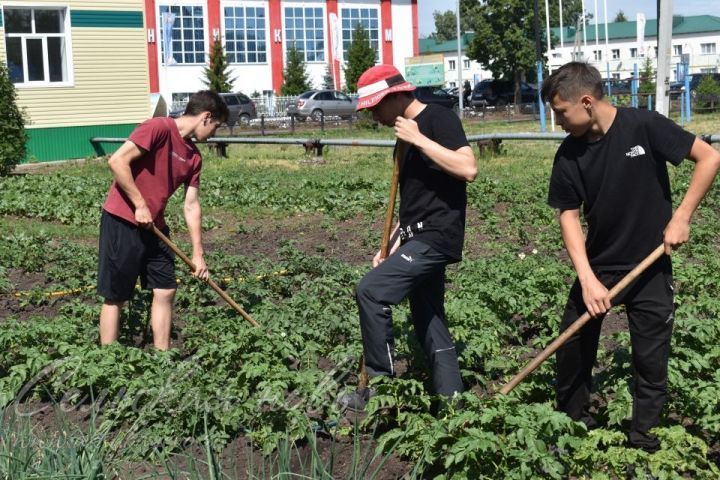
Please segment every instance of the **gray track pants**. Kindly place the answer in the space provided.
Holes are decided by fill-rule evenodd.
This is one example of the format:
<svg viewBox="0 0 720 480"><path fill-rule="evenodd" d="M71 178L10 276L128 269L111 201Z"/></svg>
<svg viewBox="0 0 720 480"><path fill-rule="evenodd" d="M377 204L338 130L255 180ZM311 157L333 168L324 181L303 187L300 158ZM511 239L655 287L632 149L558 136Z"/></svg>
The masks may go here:
<svg viewBox="0 0 720 480"><path fill-rule="evenodd" d="M444 293L445 267L451 260L448 256L417 240L411 240L403 245L382 263L364 276L357 286L356 296L359 310L366 368L370 377L380 375L393 375L393 348L394 344L391 307L399 303L404 297L409 297L412 319L417 337L430 361L435 393L449 396L456 392L462 392L463 388L455 346L447 327L444 311Z"/></svg>

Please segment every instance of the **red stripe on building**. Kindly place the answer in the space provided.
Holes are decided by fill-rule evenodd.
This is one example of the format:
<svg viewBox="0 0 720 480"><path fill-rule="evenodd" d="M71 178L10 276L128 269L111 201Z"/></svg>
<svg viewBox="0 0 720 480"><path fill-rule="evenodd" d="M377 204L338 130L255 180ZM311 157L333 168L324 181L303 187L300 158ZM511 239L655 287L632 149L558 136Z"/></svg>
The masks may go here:
<svg viewBox="0 0 720 480"><path fill-rule="evenodd" d="M208 56L211 51L215 39L221 40L220 17L220 0L207 0L208 35L209 44L208 49Z"/></svg>
<svg viewBox="0 0 720 480"><path fill-rule="evenodd" d="M332 61L332 74L335 88L340 90L340 61L334 58L333 53L337 48L333 43L334 38L331 26L330 15L335 14L338 18L338 24L340 21L338 14L338 4L337 0L326 0L326 7L327 37L329 41L325 43L328 47L328 56ZM343 42L339 33L337 38L339 42ZM338 30L341 25L337 25Z"/></svg>
<svg viewBox="0 0 720 480"><path fill-rule="evenodd" d="M156 30L157 21L156 16L155 4L154 0L145 0L145 11L146 33L151 29L154 33L154 39L151 43L148 38L147 46L149 81L150 93L155 93L159 92L159 78L158 55L157 44L160 40L160 32Z"/></svg>
<svg viewBox="0 0 720 480"><path fill-rule="evenodd" d="M382 45L382 63L387 64L393 64L393 57L392 6L392 0L381 0L381 22L380 41ZM387 32L389 32L389 37L387 36Z"/></svg>
<svg viewBox="0 0 720 480"><path fill-rule="evenodd" d="M418 11L418 7L417 0L411 0L412 18L412 27L413 49L413 55L418 57L419 53L419 30Z"/></svg>
<svg viewBox="0 0 720 480"><path fill-rule="evenodd" d="M284 81L284 75L283 71L284 67L282 35L282 23L281 0L269 0L269 24L270 46L271 57L272 79L272 86L275 93L279 94Z"/></svg>

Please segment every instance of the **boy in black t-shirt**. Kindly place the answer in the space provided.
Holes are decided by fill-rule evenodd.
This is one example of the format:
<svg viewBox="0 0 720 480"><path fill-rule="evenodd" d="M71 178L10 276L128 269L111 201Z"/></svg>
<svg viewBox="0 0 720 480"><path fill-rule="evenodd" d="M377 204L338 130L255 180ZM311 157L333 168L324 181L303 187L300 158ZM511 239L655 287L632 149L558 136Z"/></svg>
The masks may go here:
<svg viewBox="0 0 720 480"><path fill-rule="evenodd" d="M600 72L586 63L570 62L555 72L542 84L543 101L549 101L559 124L569 135L558 149L551 174L548 204L559 210L559 221L564 242L578 276L571 289L561 326L561 332L587 311L594 317L557 352L557 408L589 426L597 424L588 411L592 369L595 362L602 319L611 306L607 291L660 244L664 244L666 254L616 297L615 304L624 304L628 315L635 383L632 420L629 441L632 446L651 451L659 449L659 441L648 432L658 424L661 411L666 399L668 358L673 321L673 299L671 251L688 241L691 217L711 185L720 166L720 153L657 112L616 107L603 100ZM696 163L690 185L681 203L673 215L666 161L678 166L685 157ZM586 239L581 226L580 207L588 226Z"/></svg>
<svg viewBox="0 0 720 480"><path fill-rule="evenodd" d="M408 144L404 156L400 160L400 198L399 221L392 236L394 240L389 257L382 260L379 250L373 260L373 268L358 284L356 292L359 309L365 361L369 376L393 375L393 335L391 307L409 296L412 319L418 339L431 363L435 393L450 396L463 390L455 347L446 323L444 311L444 278L446 265L461 260L464 237L466 198L466 182L474 181L477 171L475 159L458 118L451 110L435 105L426 105L416 100L411 92L415 87L404 79L393 65L378 65L367 70L358 80L359 101L357 109L370 109L376 122L394 128L397 139ZM368 388L341 396L340 403L352 409L363 409L371 393Z"/></svg>

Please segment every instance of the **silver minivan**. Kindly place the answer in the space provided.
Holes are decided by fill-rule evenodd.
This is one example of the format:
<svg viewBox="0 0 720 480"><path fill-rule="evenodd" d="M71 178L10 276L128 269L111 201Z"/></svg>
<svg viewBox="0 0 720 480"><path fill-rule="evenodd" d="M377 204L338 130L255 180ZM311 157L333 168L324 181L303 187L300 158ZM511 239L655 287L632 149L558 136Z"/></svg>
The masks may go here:
<svg viewBox="0 0 720 480"><path fill-rule="evenodd" d="M294 116L300 121L310 118L318 122L322 116L338 116L344 119L354 116L357 103L357 98L352 98L346 94L336 90L313 90L302 93L296 100L290 102L287 107L287 112L288 116Z"/></svg>

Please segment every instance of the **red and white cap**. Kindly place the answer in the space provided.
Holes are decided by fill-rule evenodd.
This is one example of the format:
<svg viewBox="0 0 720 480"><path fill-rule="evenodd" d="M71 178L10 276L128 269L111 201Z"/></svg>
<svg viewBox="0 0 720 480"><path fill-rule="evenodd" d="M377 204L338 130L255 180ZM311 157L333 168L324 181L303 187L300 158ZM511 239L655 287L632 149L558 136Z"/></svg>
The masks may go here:
<svg viewBox="0 0 720 480"><path fill-rule="evenodd" d="M388 94L403 91L410 91L415 90L415 86L405 80L403 76L395 66L391 65L382 64L371 67L362 74L358 80L357 85L359 98L356 110L360 110L374 107Z"/></svg>

